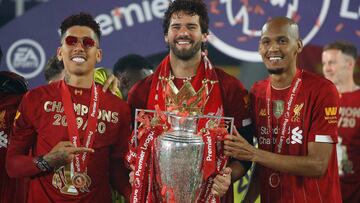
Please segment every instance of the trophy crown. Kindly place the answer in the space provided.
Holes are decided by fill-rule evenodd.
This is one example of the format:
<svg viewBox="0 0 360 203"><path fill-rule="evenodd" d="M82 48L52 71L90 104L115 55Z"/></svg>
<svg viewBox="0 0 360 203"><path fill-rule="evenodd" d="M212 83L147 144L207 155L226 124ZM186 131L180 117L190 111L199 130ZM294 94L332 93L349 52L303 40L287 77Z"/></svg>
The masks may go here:
<svg viewBox="0 0 360 203"><path fill-rule="evenodd" d="M209 82L213 82L206 79L203 79L201 88L196 92L195 90L189 81L185 81L182 87L178 90L172 80L169 80L166 86L165 93L166 103L166 107L167 111L178 113L183 113L191 115L202 115L209 94L209 90L207 84Z"/></svg>

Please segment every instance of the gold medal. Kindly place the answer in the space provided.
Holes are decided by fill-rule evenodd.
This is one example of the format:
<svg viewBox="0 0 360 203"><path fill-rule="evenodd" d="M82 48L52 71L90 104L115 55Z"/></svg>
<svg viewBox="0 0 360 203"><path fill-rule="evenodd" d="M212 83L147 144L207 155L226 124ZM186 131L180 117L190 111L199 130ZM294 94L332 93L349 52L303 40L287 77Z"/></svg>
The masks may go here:
<svg viewBox="0 0 360 203"><path fill-rule="evenodd" d="M278 173L276 172L274 172L270 175L269 180L269 185L273 188L277 188L279 186L280 182L280 177Z"/></svg>
<svg viewBox="0 0 360 203"><path fill-rule="evenodd" d="M71 179L72 185L76 187L77 189L81 189L86 187L87 185L87 183L90 178L87 174L83 173L75 173L73 177Z"/></svg>
<svg viewBox="0 0 360 203"><path fill-rule="evenodd" d="M79 194L78 190L71 184L70 171L70 166L69 165L61 167L55 171L53 177L52 181L52 185L56 188L59 189L62 194L73 195L75 196Z"/></svg>

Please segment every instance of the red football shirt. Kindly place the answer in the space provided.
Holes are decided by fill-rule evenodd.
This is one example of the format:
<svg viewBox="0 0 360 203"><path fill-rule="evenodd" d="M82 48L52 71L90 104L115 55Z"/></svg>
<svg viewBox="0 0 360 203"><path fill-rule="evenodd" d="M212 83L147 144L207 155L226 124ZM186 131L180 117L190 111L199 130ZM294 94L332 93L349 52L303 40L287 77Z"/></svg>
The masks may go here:
<svg viewBox="0 0 360 203"><path fill-rule="evenodd" d="M123 158L128 149L128 145L127 141L130 134L130 109L126 103L110 93L100 93L99 109L95 139L93 146L95 152L89 155L89 160L87 168L87 173L91 179L90 192L82 192L71 186L70 165L65 166L58 169L54 172L43 173L34 165L32 157L24 156L31 150L33 157L47 154L59 141L69 141L67 127L67 123L62 102L60 91L60 81L49 85L40 87L28 92L24 97L20 105L13 130L13 134L11 138L7 156L7 170L10 176L21 177L31 177L29 191L28 202L111 202L110 179L115 188L124 193L125 191L129 192L128 183L128 171L125 171L124 162ZM81 142L84 136L87 123L87 115L89 111L90 97L91 93L90 89L85 89L69 87L74 105L75 114L80 135Z"/></svg>
<svg viewBox="0 0 360 203"><path fill-rule="evenodd" d="M23 95L17 95L5 93L0 93L1 102L0 103L0 167L0 203L12 203L12 202L16 203L25 202L25 197L27 188L24 179L9 178L5 168L5 161L7 149L9 143L10 133L13 122L17 109Z"/></svg>
<svg viewBox="0 0 360 203"><path fill-rule="evenodd" d="M259 165L261 184L261 202L282 202L286 203L291 202L341 202L341 196L339 186L338 169L337 164L335 143L337 143L337 110L339 98L336 88L331 82L319 76L304 71L302 74L302 81L299 93L293 103L293 109L291 109L289 117L291 121L287 128L288 135L284 145L282 154L298 156L307 156L308 142L313 142L334 143L334 148L329 163L328 169L324 175L320 178L315 178L293 175L286 173L279 173L280 184L274 188L270 186L270 176L274 171L266 167ZM258 142L261 149L274 152L275 144L273 137L269 134L267 124L267 113L266 91L268 83L268 79L255 83L252 89L251 96L254 113L254 117ZM273 131L274 137L279 136L279 126L283 125L278 122L286 111L284 110L288 93L291 88L280 90L275 90L272 88L273 115L272 116Z"/></svg>
<svg viewBox="0 0 360 203"><path fill-rule="evenodd" d="M248 126L251 122L249 110L249 104L248 93L239 80L221 70L216 68L216 72L219 82L221 90L222 101L224 110L224 116L230 117L234 117L234 123L238 130L243 127ZM153 74L140 81L129 91L128 98L128 102L130 106L133 110L137 108L142 109L146 108L148 96L150 88ZM233 189L232 184L228 191L222 199L222 202L234 202L233 197ZM182 85L182 79L175 79L174 83L179 89ZM248 140L252 140L252 137L244 137Z"/></svg>
<svg viewBox="0 0 360 203"><path fill-rule="evenodd" d="M360 98L360 90L356 90L358 91L349 92L341 94L340 101L340 108L339 113L340 117L338 127L339 125L339 139L338 148L337 148L340 179L341 190L344 203L345 202L352 202L356 203L360 202Z"/></svg>

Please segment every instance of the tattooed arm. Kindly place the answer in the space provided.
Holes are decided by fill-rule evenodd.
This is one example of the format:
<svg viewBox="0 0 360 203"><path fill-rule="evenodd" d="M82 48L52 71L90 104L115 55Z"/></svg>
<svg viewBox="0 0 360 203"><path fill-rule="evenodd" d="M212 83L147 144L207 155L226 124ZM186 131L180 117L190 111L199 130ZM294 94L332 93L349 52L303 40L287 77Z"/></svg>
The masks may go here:
<svg viewBox="0 0 360 203"><path fill-rule="evenodd" d="M76 147L69 141L64 141L60 142L55 146L52 149L48 154L44 155L43 159L48 163L51 168L57 168L65 165L71 162L76 154L82 153L85 152L89 152L93 153L94 151L93 149L82 147Z"/></svg>
<svg viewBox="0 0 360 203"><path fill-rule="evenodd" d="M31 148L35 154L40 152L39 151L36 145L38 137L36 129L33 123L40 117L37 113L39 111L35 103L39 103L39 101L34 101L34 98L39 98L39 95L34 95L30 90L23 98L18 110L9 143L6 158L6 167L9 177L30 177L38 174L45 170L43 168L39 168L39 164L47 169L56 168L70 162L74 154L83 152L84 151L91 152L94 150L81 148L75 148L70 142L61 142L52 148L48 154L44 154L44 152L40 153L44 157L36 157L28 156Z"/></svg>

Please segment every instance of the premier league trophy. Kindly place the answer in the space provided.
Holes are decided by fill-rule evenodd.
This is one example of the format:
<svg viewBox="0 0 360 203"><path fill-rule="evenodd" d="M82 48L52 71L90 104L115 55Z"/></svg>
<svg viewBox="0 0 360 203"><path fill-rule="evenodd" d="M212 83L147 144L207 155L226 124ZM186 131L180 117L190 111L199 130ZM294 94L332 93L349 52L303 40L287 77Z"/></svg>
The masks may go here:
<svg viewBox="0 0 360 203"><path fill-rule="evenodd" d="M155 142L155 173L160 175L156 175L156 180L160 187L161 188L167 187L171 190L165 191L167 193L166 197L168 200L173 199L177 202L194 202L199 195L203 174L202 169L202 165L204 146L203 138L197 135L197 117L188 117L183 119L179 116L173 115L169 115L171 126L171 130L166 132L161 136L158 137Z"/></svg>
<svg viewBox="0 0 360 203"><path fill-rule="evenodd" d="M182 88L178 91L172 81L168 81L168 86L171 91L167 93L166 102L166 111L162 111L155 107L156 110L151 110L137 109L135 116L136 121L135 126L134 137L135 147L127 158L128 160L132 160L135 165L134 182L132 197L132 202L142 202L143 199L151 199L155 202L189 203L198 202L210 202L213 198L210 191L212 183L212 179L226 164L227 157L223 155L222 140L225 135L231 132L233 124L233 118L226 117L222 117L222 108L211 115L203 115L204 108L209 90L205 85L196 93L189 82L185 82ZM210 81L206 81L202 84L205 84Z"/></svg>

